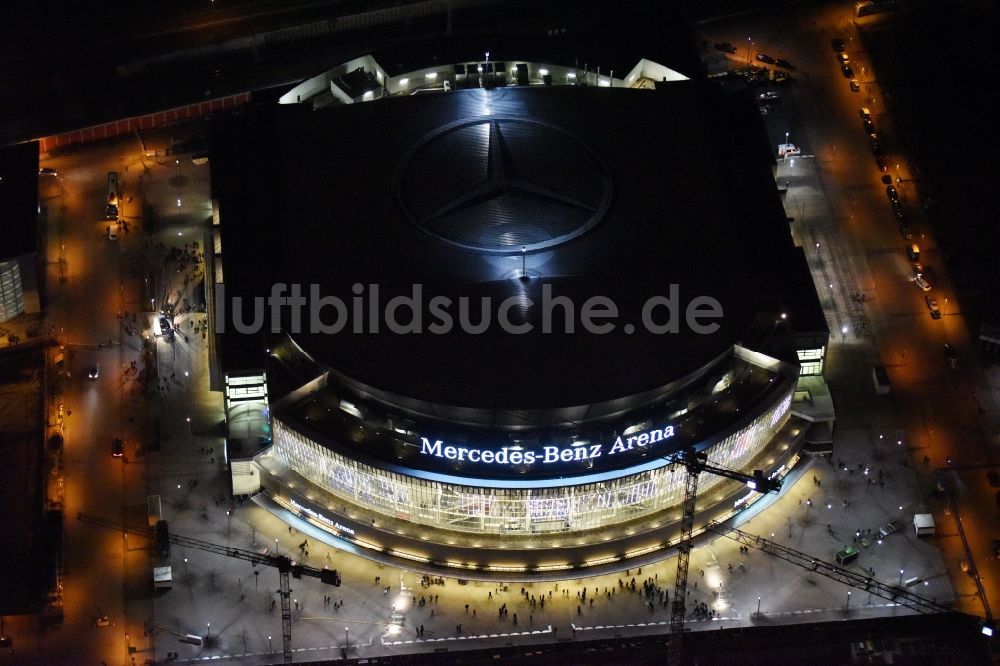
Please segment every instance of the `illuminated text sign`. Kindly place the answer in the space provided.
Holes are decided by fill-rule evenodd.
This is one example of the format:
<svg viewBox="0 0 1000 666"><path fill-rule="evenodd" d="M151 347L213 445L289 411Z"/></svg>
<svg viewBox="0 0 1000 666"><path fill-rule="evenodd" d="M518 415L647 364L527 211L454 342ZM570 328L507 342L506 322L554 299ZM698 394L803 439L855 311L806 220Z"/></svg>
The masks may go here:
<svg viewBox="0 0 1000 666"><path fill-rule="evenodd" d="M488 449L449 445L436 438L433 442L427 437L421 437L421 454L452 461L502 465L520 465L529 466L539 464L563 463L592 460L606 455L610 456L629 451L646 448L664 441L674 436L674 427L669 425L662 428L649 430L636 434L617 437L613 443L583 444L562 447L553 445L543 446L536 448L525 448L518 446L508 446L497 449Z"/></svg>

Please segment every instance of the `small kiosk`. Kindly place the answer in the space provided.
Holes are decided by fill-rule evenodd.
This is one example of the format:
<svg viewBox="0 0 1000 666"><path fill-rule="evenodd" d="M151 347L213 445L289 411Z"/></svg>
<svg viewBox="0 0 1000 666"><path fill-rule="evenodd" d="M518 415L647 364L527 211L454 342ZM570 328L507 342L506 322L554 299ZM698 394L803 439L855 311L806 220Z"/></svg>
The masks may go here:
<svg viewBox="0 0 1000 666"><path fill-rule="evenodd" d="M926 513L921 514L915 514L913 520L916 536L934 535L936 531L935 528L935 522L932 514Z"/></svg>
<svg viewBox="0 0 1000 666"><path fill-rule="evenodd" d="M836 561L838 565L844 566L852 563L856 561L859 555L859 550L852 546L845 546L844 548L836 553Z"/></svg>

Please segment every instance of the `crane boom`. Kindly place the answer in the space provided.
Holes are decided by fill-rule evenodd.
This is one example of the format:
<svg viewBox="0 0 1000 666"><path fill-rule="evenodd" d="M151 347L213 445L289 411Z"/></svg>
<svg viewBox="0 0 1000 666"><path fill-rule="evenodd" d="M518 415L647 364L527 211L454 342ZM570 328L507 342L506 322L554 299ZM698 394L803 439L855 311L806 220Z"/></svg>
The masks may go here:
<svg viewBox="0 0 1000 666"><path fill-rule="evenodd" d="M279 592L281 607L284 663L292 663L291 640L291 622L289 573L294 578L307 576L319 579L325 583L340 587L341 578L337 570L325 568L321 569L295 562L288 557L217 544L176 534L165 530L170 543L178 546L195 549L246 561L253 566L262 565L277 568L279 575ZM158 538L158 529L135 525L131 526L103 518L82 513L78 513L77 519L82 522L128 533L138 534L154 540Z"/></svg>
<svg viewBox="0 0 1000 666"><path fill-rule="evenodd" d="M922 613L954 613L953 609L913 593L903 586L887 584L879 581L872 576L849 569L821 560L768 539L731 527L723 527L715 523L708 523L704 529L731 539L749 547L753 547L766 553L849 586L869 592L874 595Z"/></svg>

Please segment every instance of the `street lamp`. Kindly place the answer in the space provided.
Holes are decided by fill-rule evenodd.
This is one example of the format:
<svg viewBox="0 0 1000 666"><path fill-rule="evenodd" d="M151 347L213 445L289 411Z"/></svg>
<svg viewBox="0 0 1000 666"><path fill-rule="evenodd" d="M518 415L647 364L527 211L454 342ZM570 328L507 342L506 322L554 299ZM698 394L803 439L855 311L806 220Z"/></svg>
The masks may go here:
<svg viewBox="0 0 1000 666"><path fill-rule="evenodd" d="M345 627L345 649L349 649L349 627Z"/></svg>
<svg viewBox="0 0 1000 666"><path fill-rule="evenodd" d="M845 326L842 326L841 330L842 338L842 345L846 343L846 337L848 332L848 328L845 324Z"/></svg>
<svg viewBox="0 0 1000 666"><path fill-rule="evenodd" d="M269 650L268 648L269 654L273 653L272 642L272 638L269 634L268 638L268 642Z"/></svg>
<svg viewBox="0 0 1000 666"><path fill-rule="evenodd" d="M760 614L761 598L761 596L758 596L757 612L756 614L759 619Z"/></svg>
<svg viewBox="0 0 1000 666"><path fill-rule="evenodd" d="M847 593L847 597L846 608L849 609L851 596L851 592L850 589Z"/></svg>
<svg viewBox="0 0 1000 666"><path fill-rule="evenodd" d="M899 574L899 585L902 585L902 578L904 573L904 569L901 568Z"/></svg>
<svg viewBox="0 0 1000 666"><path fill-rule="evenodd" d="M521 279L525 281L528 277L526 271L526 246L521 246L522 258L522 272Z"/></svg>
<svg viewBox="0 0 1000 666"><path fill-rule="evenodd" d="M751 62L750 57L750 53L752 41L751 42L751 37L748 36L747 41L748 39L747 54L747 64L748 70ZM749 73L748 71L748 75L749 77Z"/></svg>

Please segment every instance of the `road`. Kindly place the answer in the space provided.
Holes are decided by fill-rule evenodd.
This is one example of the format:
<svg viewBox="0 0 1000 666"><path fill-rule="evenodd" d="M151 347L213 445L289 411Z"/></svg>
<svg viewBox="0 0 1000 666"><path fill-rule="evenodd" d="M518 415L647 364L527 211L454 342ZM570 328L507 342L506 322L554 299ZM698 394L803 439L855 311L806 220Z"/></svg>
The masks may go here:
<svg viewBox="0 0 1000 666"><path fill-rule="evenodd" d="M831 331L827 373L838 411L837 431L873 428L906 449L910 466L921 469L920 486L941 528L939 543L964 611L982 616L985 608L969 575L961 571L960 562L969 559L943 497L931 498L936 484L935 468L959 468L944 473L948 492L956 493L971 552L985 583L990 607L1000 604L1000 565L992 558L996 519L996 504L983 472L996 460L996 406L970 340L960 303L950 284L944 262L923 215L921 192L905 155L901 154L879 85L847 6L828 5L764 16L745 17L704 26L707 42L729 41L741 47L751 35L751 54L762 51L795 63L797 81L787 94L795 103L770 114L766 121L773 144L784 143L785 132L812 157L779 164L778 180L790 179L785 209L794 217L793 234L806 251ZM897 226L858 111L861 106L869 107L886 152L887 170L907 209L915 238L904 239ZM932 267L932 292L944 316L932 320L923 292L913 283L913 268L904 251L910 241L920 244L920 264ZM841 73L830 40L842 37L862 90L853 93ZM875 396L870 375L874 364L886 365L893 386L889 396ZM951 368L945 349L946 342L957 350L957 367ZM743 49L731 57L742 66L748 57Z"/></svg>

